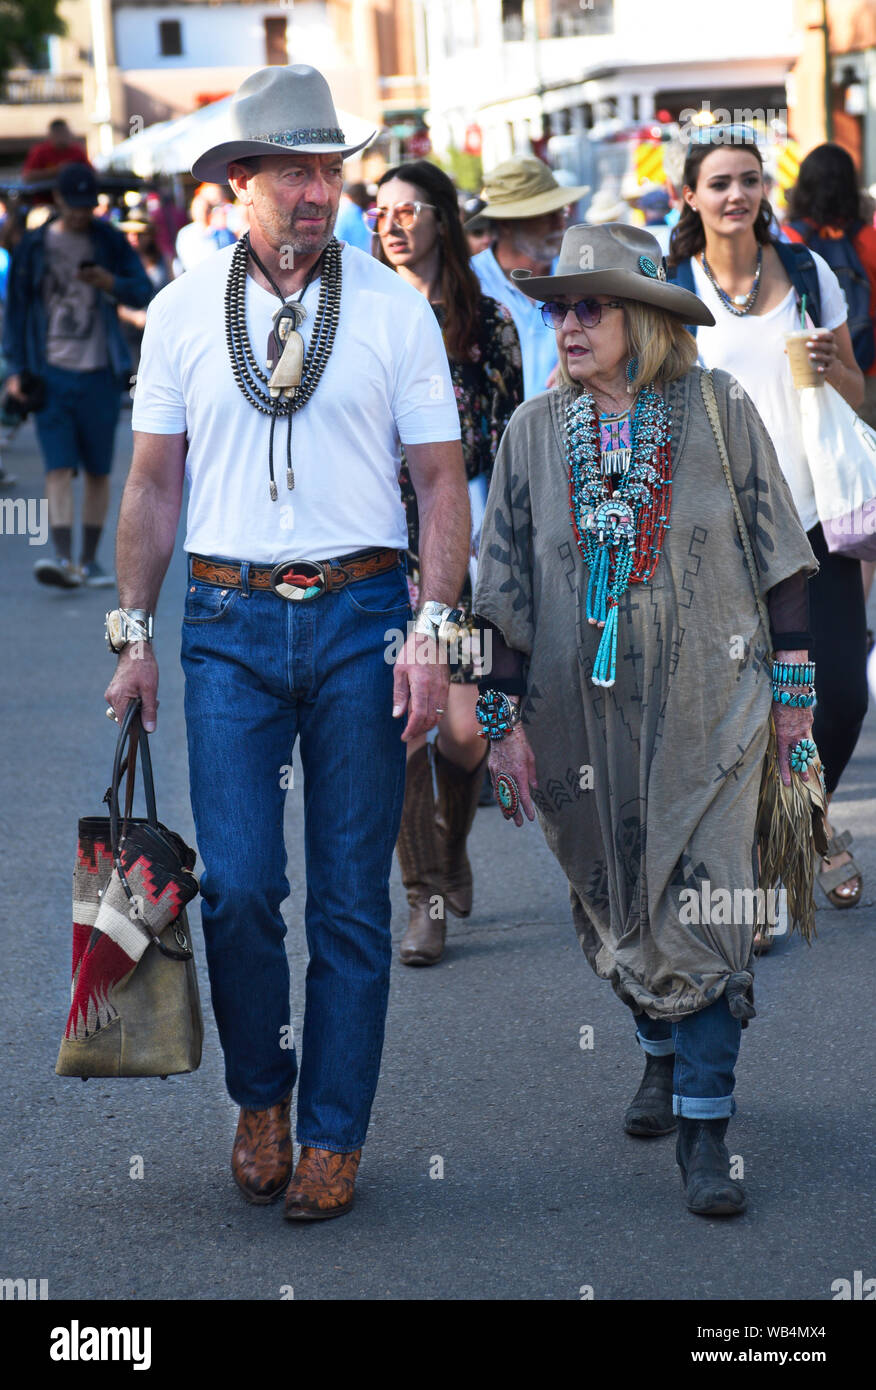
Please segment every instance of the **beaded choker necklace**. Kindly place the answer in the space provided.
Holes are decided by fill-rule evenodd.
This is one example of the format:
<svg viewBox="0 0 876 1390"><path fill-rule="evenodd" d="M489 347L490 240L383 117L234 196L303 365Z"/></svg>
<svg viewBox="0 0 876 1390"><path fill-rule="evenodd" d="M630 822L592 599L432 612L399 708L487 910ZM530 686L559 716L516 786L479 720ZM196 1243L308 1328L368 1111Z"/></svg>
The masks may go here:
<svg viewBox="0 0 876 1390"><path fill-rule="evenodd" d="M666 403L652 385L637 396L630 427L632 461L620 477L605 468L599 416L592 396L585 390L566 409L567 456L570 474L569 492L571 523L579 551L589 569L586 609L588 622L603 629L591 679L595 685L609 687L616 682L618 603L632 583L646 583L656 569L669 519L671 499L670 412Z"/></svg>
<svg viewBox="0 0 876 1390"><path fill-rule="evenodd" d="M255 409L270 416L269 453L270 499L277 501L277 487L274 476L273 449L274 430L277 418L287 418L287 489L295 488L291 454L291 417L307 403L319 383L331 353L339 319L341 292L341 247L333 237L311 271L297 301L287 301L250 246L248 233L239 240L232 257L226 288L225 307L226 340L232 372L238 388ZM270 375L261 369L252 351L246 325L246 281L249 254L259 264L282 303L274 316L267 354L268 366L274 368ZM317 313L306 357L298 327L308 315L300 300L321 265L322 275Z"/></svg>

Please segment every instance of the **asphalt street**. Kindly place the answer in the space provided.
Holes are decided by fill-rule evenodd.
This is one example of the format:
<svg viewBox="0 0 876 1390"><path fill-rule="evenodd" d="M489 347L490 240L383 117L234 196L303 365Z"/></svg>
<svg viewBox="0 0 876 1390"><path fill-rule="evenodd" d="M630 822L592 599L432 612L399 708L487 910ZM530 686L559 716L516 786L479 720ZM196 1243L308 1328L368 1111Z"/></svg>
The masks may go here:
<svg viewBox="0 0 876 1390"><path fill-rule="evenodd" d="M252 1208L237 1194L228 1169L237 1110L224 1090L221 1052L212 1019L197 904L191 910L205 1010L205 1057L198 1073L162 1080L81 1081L56 1077L53 1068L69 1002L71 876L78 816L101 813L117 729L105 718L102 694L111 669L102 620L115 591L56 592L33 582L32 563L48 551L20 533L7 512L0 541L2 964L0 975L3 1069L0 1277L46 1279L53 1299L280 1299L430 1300L599 1300L830 1300L834 1280L876 1276L873 1207L873 954L876 917L876 723L872 715L835 803L835 824L852 830L866 882L861 906L839 913L820 900L815 946L784 938L756 969L757 1018L744 1036L729 1149L743 1158L749 1211L732 1222L698 1219L684 1209L672 1139L634 1140L622 1131L622 1115L643 1070L630 1016L588 968L571 927L564 880L536 826L514 829L492 808L478 812L471 841L476 873L475 911L467 923L451 922L446 960L436 968L414 971L394 962L383 1070L351 1216L310 1228L285 1223L278 1206ZM156 616L162 711L152 743L160 817L195 843L188 798L178 638L186 573L180 538ZM290 895L286 905L296 1035L300 1037L304 966L301 777L287 801ZM2 456L19 483L2 497L40 498L43 474L29 426ZM128 413L119 427L112 528L131 451ZM393 937L403 934L407 908L396 865L393 872ZM584 1025L593 1028L593 1048L580 1047ZM112 530L100 557L111 563Z"/></svg>

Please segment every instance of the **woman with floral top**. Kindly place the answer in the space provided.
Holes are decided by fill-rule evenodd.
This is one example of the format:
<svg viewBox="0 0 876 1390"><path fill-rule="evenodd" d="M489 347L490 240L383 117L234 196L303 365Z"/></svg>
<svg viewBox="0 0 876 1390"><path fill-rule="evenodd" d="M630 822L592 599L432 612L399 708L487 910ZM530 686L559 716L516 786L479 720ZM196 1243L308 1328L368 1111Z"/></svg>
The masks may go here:
<svg viewBox="0 0 876 1390"><path fill-rule="evenodd" d="M365 213L366 222L377 234L376 255L428 298L443 329L459 413L472 508L472 574L475 568L480 526L495 455L507 422L523 396L522 363L517 333L507 309L483 294L471 267L453 183L443 172L428 162L418 161L387 170L378 184L376 205ZM473 649L467 623L452 677L448 707L441 720L432 758L425 738L409 744L405 802L397 849L410 909L409 925L400 947L400 959L407 965L432 965L442 958L448 909L458 917L468 917L472 906L472 872L465 848L482 785L485 750L474 716L479 659L489 655ZM412 591L418 586L418 518L415 493L403 461L400 480L409 528L408 574ZM460 604L470 614L471 588L467 580Z"/></svg>

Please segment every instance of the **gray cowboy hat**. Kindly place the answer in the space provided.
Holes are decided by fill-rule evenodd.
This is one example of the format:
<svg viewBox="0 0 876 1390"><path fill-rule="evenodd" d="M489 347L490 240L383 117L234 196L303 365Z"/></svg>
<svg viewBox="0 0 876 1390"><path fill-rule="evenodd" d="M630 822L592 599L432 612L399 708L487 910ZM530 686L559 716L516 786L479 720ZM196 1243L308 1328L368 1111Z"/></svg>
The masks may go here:
<svg viewBox="0 0 876 1390"><path fill-rule="evenodd" d="M230 105L230 125L233 138L212 147L199 157L192 166L192 175L201 182L222 183L227 182L227 166L234 160L261 155L300 152L315 154L340 154L346 158L369 144L377 132L373 130L366 140L351 145L346 143L343 131L338 128L338 120L328 83L321 73L311 66L298 64L263 68L249 76L237 91Z"/></svg>
<svg viewBox="0 0 876 1390"><path fill-rule="evenodd" d="M695 294L667 282L659 242L643 228L619 223L607 223L603 225L578 224L566 229L555 273L549 276L533 276L529 270L517 269L511 271L512 280L532 299L544 301L564 295L616 294L620 297L647 303L680 317L686 323L711 326L716 322L709 309Z"/></svg>

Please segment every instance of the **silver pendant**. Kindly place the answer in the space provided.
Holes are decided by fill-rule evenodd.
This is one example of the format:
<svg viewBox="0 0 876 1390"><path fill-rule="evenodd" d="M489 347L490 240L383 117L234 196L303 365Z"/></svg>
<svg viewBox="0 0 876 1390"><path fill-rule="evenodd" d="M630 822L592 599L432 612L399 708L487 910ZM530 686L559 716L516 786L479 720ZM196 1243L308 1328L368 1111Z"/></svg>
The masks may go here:
<svg viewBox="0 0 876 1390"><path fill-rule="evenodd" d="M271 336L272 352L268 359L267 366L273 369L268 385L271 397L276 398L281 395L290 399L294 397L300 384L304 359L304 341L297 329L307 316L307 310L298 302L283 304L273 317L273 331ZM273 359L273 353L282 343L282 353L275 365Z"/></svg>

